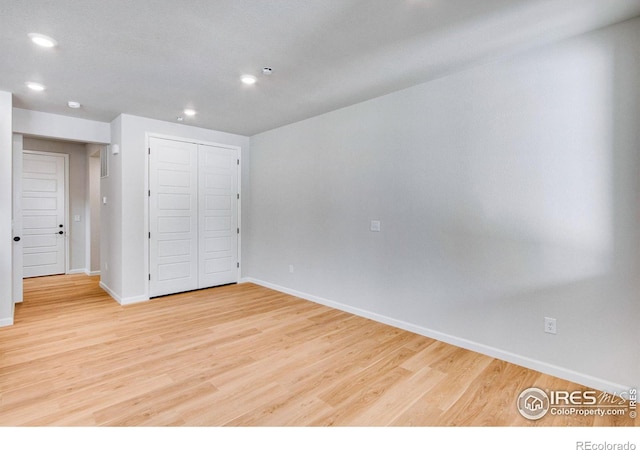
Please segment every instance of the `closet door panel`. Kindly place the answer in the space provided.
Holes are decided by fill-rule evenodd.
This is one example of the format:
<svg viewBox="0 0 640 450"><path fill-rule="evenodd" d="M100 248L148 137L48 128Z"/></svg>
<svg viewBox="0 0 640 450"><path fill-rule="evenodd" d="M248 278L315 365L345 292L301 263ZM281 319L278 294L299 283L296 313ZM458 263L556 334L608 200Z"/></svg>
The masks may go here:
<svg viewBox="0 0 640 450"><path fill-rule="evenodd" d="M197 174L198 148L195 144L156 138L150 138L149 173L150 194L149 207L150 245L149 249L150 267L150 297L197 289L198 285L198 195Z"/></svg>
<svg viewBox="0 0 640 450"><path fill-rule="evenodd" d="M198 171L199 249L198 267L199 273L199 287L201 288L238 282L238 236L237 223L238 209L238 177L237 150L205 145L200 145L198 156L199 173Z"/></svg>

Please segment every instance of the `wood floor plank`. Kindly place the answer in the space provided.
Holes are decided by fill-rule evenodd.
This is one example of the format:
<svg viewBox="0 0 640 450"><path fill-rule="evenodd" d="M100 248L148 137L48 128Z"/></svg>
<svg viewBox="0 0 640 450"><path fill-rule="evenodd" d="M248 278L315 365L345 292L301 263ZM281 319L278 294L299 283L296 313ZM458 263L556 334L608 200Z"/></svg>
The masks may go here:
<svg viewBox="0 0 640 450"><path fill-rule="evenodd" d="M415 334L248 283L166 296L130 306L119 306L98 286L98 277L71 275L25 279L24 303L16 305L15 326L0 328L0 426L461 426L632 426L638 424L628 417L547 416L535 422L520 416L515 403L524 388L580 390L584 387Z"/></svg>

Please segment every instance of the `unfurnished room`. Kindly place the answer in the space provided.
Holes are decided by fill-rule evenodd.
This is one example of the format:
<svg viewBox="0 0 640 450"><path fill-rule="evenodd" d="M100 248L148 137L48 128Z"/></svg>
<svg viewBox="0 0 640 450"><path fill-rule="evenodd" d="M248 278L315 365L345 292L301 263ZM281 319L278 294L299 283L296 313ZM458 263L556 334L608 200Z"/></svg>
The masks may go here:
<svg viewBox="0 0 640 450"><path fill-rule="evenodd" d="M631 444L637 440L637 389L640 381L640 0L364 0L0 1L0 426L22 429L33 427L306 428L470 429L477 428L608 430L607 441ZM571 448L589 448L578 433Z"/></svg>

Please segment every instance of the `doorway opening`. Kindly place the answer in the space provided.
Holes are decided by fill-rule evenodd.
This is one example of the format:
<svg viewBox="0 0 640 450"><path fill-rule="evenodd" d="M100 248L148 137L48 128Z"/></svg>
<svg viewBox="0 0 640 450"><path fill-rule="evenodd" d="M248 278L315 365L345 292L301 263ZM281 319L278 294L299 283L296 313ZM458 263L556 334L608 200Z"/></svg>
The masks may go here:
<svg viewBox="0 0 640 450"><path fill-rule="evenodd" d="M62 274L84 273L88 275L100 275L100 152L103 145L16 135L13 140L14 164L13 170L14 202L13 212L14 234L13 264L14 274L14 303L22 302L23 278Z"/></svg>

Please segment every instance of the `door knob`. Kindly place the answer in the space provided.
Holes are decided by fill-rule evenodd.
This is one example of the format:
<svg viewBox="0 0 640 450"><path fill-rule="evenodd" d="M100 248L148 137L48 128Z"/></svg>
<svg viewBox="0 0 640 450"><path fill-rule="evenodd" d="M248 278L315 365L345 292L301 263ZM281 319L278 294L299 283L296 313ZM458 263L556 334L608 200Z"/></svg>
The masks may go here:
<svg viewBox="0 0 640 450"><path fill-rule="evenodd" d="M61 230L62 231L60 231L57 233L61 235L65 233Z"/></svg>
<svg viewBox="0 0 640 450"><path fill-rule="evenodd" d="M63 226L63 224L60 224L59 227L62 228Z"/></svg>
<svg viewBox="0 0 640 450"><path fill-rule="evenodd" d="M16 242L18 242L22 239L18 236L16 236L12 239Z"/></svg>

